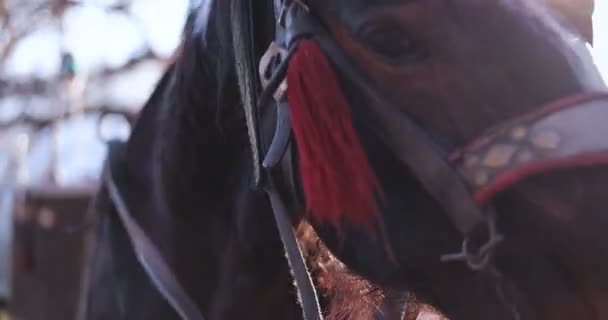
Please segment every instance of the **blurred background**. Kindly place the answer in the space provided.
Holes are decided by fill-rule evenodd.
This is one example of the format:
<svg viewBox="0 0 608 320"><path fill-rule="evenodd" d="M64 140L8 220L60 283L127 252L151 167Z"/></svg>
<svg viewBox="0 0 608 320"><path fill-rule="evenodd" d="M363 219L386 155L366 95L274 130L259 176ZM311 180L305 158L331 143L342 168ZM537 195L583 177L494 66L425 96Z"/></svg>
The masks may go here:
<svg viewBox="0 0 608 320"><path fill-rule="evenodd" d="M178 47L188 8L198 2L185 0L0 0L0 320L8 315L1 310L8 307L12 319L73 320L80 268L87 231L86 208L97 184L106 150L103 140L111 138L126 139L130 130L128 118L136 114L145 102Z"/></svg>
<svg viewBox="0 0 608 320"><path fill-rule="evenodd" d="M106 150L104 140L111 138L125 139L131 131L128 120L141 108L176 51L189 8L203 0L0 0L0 310L7 306L13 319L33 320L70 319L74 318L76 294L79 284L75 277L81 270L87 218L83 213L96 187ZM608 1L596 0L595 29L597 42L593 51L603 75L608 75ZM1 319L9 316L0 311Z"/></svg>

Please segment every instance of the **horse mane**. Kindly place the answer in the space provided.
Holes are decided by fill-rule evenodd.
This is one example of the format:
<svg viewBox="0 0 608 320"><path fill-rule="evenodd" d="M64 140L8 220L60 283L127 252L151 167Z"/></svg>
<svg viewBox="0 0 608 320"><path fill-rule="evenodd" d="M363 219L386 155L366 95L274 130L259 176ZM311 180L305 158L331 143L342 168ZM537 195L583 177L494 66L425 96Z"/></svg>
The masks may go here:
<svg viewBox="0 0 608 320"><path fill-rule="evenodd" d="M222 26L222 22L228 21L230 12L223 1L214 1L204 32L193 27L198 21L193 22L196 10L190 12L189 23L184 31L180 52L168 70L168 78L162 89L154 134L158 136L154 141L154 178L161 189L157 193L163 196L171 212L178 218L192 222L198 220L200 203L207 203L211 205L228 196L239 180L234 171L241 167L239 163L246 154L248 141L246 126L240 100L233 60L229 26Z"/></svg>

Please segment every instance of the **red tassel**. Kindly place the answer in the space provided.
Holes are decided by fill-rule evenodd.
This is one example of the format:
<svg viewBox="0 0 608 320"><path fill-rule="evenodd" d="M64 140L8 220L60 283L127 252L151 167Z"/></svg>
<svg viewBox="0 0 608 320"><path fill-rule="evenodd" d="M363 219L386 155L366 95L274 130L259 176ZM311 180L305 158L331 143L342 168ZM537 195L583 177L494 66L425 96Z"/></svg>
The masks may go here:
<svg viewBox="0 0 608 320"><path fill-rule="evenodd" d="M372 231L378 212L376 197L380 191L380 185L370 165L353 125L349 106L336 75L322 50L312 41L306 40L301 42L289 65L288 74L288 96L295 137L298 147L301 173L308 212L320 223L329 223L337 227L347 221Z"/></svg>

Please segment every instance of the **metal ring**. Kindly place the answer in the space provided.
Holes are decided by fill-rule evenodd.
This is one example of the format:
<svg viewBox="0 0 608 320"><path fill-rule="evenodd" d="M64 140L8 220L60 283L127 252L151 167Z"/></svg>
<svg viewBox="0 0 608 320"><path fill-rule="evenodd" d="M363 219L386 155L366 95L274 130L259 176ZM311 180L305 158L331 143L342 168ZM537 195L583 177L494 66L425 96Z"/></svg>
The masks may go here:
<svg viewBox="0 0 608 320"><path fill-rule="evenodd" d="M472 252L469 247L470 240L467 236L463 241L461 249L459 253L442 255L441 260L442 262L463 261L467 264L470 269L474 271L480 271L486 269L489 265L491 259L497 246L504 241L504 236L498 233L494 214L486 218L488 234L488 241L479 248L476 252Z"/></svg>
<svg viewBox="0 0 608 320"><path fill-rule="evenodd" d="M287 12L291 9L294 4L297 5L301 9L308 13L310 10L309 6L306 4L305 0L285 0L282 4L279 15L279 17L277 20L278 25L285 27L285 21L287 14Z"/></svg>

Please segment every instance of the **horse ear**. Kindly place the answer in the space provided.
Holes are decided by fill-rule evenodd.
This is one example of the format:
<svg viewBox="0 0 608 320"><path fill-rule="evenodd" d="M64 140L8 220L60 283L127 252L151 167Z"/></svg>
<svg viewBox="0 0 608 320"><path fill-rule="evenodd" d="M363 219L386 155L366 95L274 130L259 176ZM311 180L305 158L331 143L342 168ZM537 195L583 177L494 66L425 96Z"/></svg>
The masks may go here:
<svg viewBox="0 0 608 320"><path fill-rule="evenodd" d="M592 17L594 9L594 0L546 0L549 6L556 10L558 14L562 15L574 30L579 33L591 44L593 44L593 28Z"/></svg>

